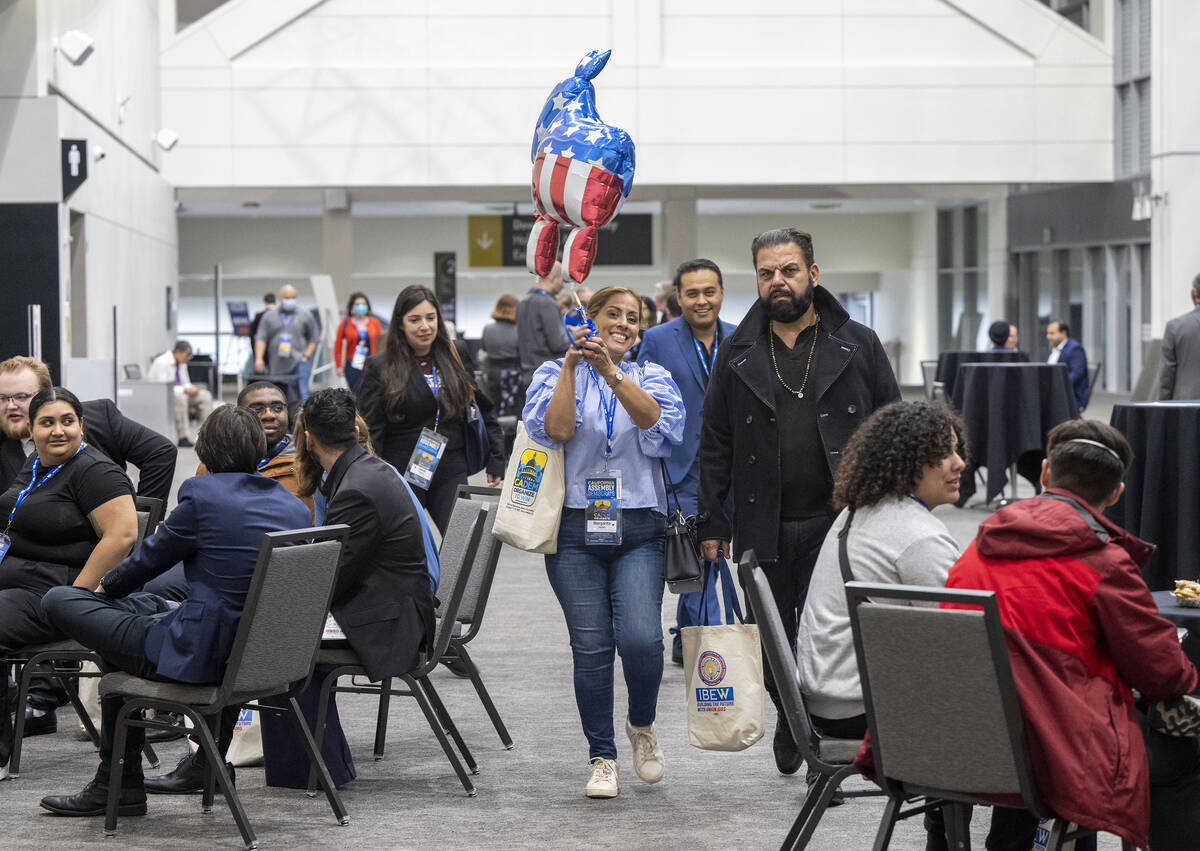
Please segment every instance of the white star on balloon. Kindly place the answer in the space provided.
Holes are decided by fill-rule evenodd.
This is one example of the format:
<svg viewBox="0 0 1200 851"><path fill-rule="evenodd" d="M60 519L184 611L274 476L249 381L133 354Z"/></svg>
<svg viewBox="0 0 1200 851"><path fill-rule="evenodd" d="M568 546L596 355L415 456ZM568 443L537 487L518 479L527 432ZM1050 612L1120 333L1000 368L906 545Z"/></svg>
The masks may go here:
<svg viewBox="0 0 1200 851"><path fill-rule="evenodd" d="M575 158L575 153L572 147L568 146L567 148L562 151L560 155L566 158Z"/></svg>
<svg viewBox="0 0 1200 851"><path fill-rule="evenodd" d="M548 132L548 128L540 125L536 129L536 133L538 141L541 142L544 138L547 132Z"/></svg>
<svg viewBox="0 0 1200 851"><path fill-rule="evenodd" d="M567 106L568 111L575 112L583 108L583 103L579 100L572 100Z"/></svg>
<svg viewBox="0 0 1200 851"><path fill-rule="evenodd" d="M597 142L600 137L604 135L602 128L594 128L585 136L587 143L593 144Z"/></svg>
<svg viewBox="0 0 1200 851"><path fill-rule="evenodd" d="M601 168L605 168L604 162L602 158L596 158L598 159L587 160L588 164L592 166Z"/></svg>
<svg viewBox="0 0 1200 851"><path fill-rule="evenodd" d="M567 102L566 98L559 92L554 95L552 99L554 105L554 109L560 111L563 109Z"/></svg>

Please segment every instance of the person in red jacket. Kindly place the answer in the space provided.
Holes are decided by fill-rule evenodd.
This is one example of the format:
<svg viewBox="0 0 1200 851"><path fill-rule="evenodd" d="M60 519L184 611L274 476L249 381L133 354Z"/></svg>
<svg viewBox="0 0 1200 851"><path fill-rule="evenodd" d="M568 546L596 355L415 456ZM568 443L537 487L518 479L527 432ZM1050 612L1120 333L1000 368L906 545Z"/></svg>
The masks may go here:
<svg viewBox="0 0 1200 851"><path fill-rule="evenodd" d="M356 392L361 381L363 366L366 358L377 353L377 339L382 332L382 323L372 312L369 300L363 292L355 292L349 297L346 316L338 326L333 345L335 364L338 374L344 376L351 392Z"/></svg>
<svg viewBox="0 0 1200 851"><path fill-rule="evenodd" d="M1197 689L1198 671L1181 650L1175 626L1160 617L1140 571L1155 550L1101 515L1124 491L1122 479L1134 453L1119 431L1098 421L1071 420L1051 430L1040 480L1046 492L997 511L981 524L975 540L950 570L947 587L995 591L1021 705L1032 767L1039 796L1056 813L1080 825L1112 833L1154 851L1196 848L1200 838L1200 740L1177 737L1196 733L1198 703L1187 697L1167 712L1153 702L1180 699ZM1037 820L1027 812L996 807L986 848L1027 850L1032 846ZM1151 729L1136 707L1133 690L1139 692L1155 726L1173 735Z"/></svg>

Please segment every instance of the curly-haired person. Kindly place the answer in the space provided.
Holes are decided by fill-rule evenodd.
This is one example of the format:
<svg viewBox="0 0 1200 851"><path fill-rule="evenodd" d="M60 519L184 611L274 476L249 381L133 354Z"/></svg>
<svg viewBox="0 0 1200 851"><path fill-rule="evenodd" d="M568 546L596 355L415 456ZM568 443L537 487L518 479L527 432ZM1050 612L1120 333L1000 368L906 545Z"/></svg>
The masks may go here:
<svg viewBox="0 0 1200 851"><path fill-rule="evenodd" d="M962 420L944 404L927 402L895 402L874 412L859 428L846 445L834 481L833 502L840 511L824 541L817 560L798 631L797 650L799 676L814 726L824 737L859 738L866 733L866 719L839 558L839 532L851 521L847 544L851 571L856 581L933 586L944 586L948 571L959 555L959 546L931 509L957 500L960 476L965 466L966 434Z"/></svg>

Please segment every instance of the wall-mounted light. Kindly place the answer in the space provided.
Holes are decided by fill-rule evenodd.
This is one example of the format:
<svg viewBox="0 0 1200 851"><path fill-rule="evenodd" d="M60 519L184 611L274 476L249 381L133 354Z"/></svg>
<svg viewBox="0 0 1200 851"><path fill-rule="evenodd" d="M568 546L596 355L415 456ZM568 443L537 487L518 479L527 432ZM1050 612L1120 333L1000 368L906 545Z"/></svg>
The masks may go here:
<svg viewBox="0 0 1200 851"><path fill-rule="evenodd" d="M98 145L94 147L93 157L94 161L98 163L103 160L107 157L106 151Z"/></svg>
<svg viewBox="0 0 1200 851"><path fill-rule="evenodd" d="M164 151L169 151L178 143L180 138L177 132L169 128L162 128L154 134L153 139L158 146Z"/></svg>
<svg viewBox="0 0 1200 851"><path fill-rule="evenodd" d="M78 66L83 64L94 51L94 39L84 32L77 30L69 30L59 39L57 45L58 49L73 65Z"/></svg>

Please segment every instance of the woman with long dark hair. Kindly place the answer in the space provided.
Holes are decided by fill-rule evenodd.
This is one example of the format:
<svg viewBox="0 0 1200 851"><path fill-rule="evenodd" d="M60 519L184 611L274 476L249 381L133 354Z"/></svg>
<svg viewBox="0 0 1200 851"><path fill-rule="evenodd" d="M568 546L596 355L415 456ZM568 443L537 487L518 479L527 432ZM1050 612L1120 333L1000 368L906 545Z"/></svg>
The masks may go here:
<svg viewBox="0 0 1200 851"><path fill-rule="evenodd" d="M466 346L450 339L436 295L429 288L413 284L397 296L384 352L366 359L362 381L357 394L358 409L369 426L371 441L378 455L404 474L444 535L458 485L467 483L469 471L465 450L467 429L473 427L466 417L473 401L478 403L491 445L485 465L489 485L497 485L503 477L505 466L503 435L494 415L492 400L477 389L473 375L474 365Z"/></svg>
<svg viewBox="0 0 1200 851"><path fill-rule="evenodd" d="M362 371L367 357L376 354L378 337L383 333L381 321L373 315L369 299L363 292L354 292L349 297L345 317L338 327L333 344L335 364L339 375L343 375L351 392L356 392L361 383Z"/></svg>

